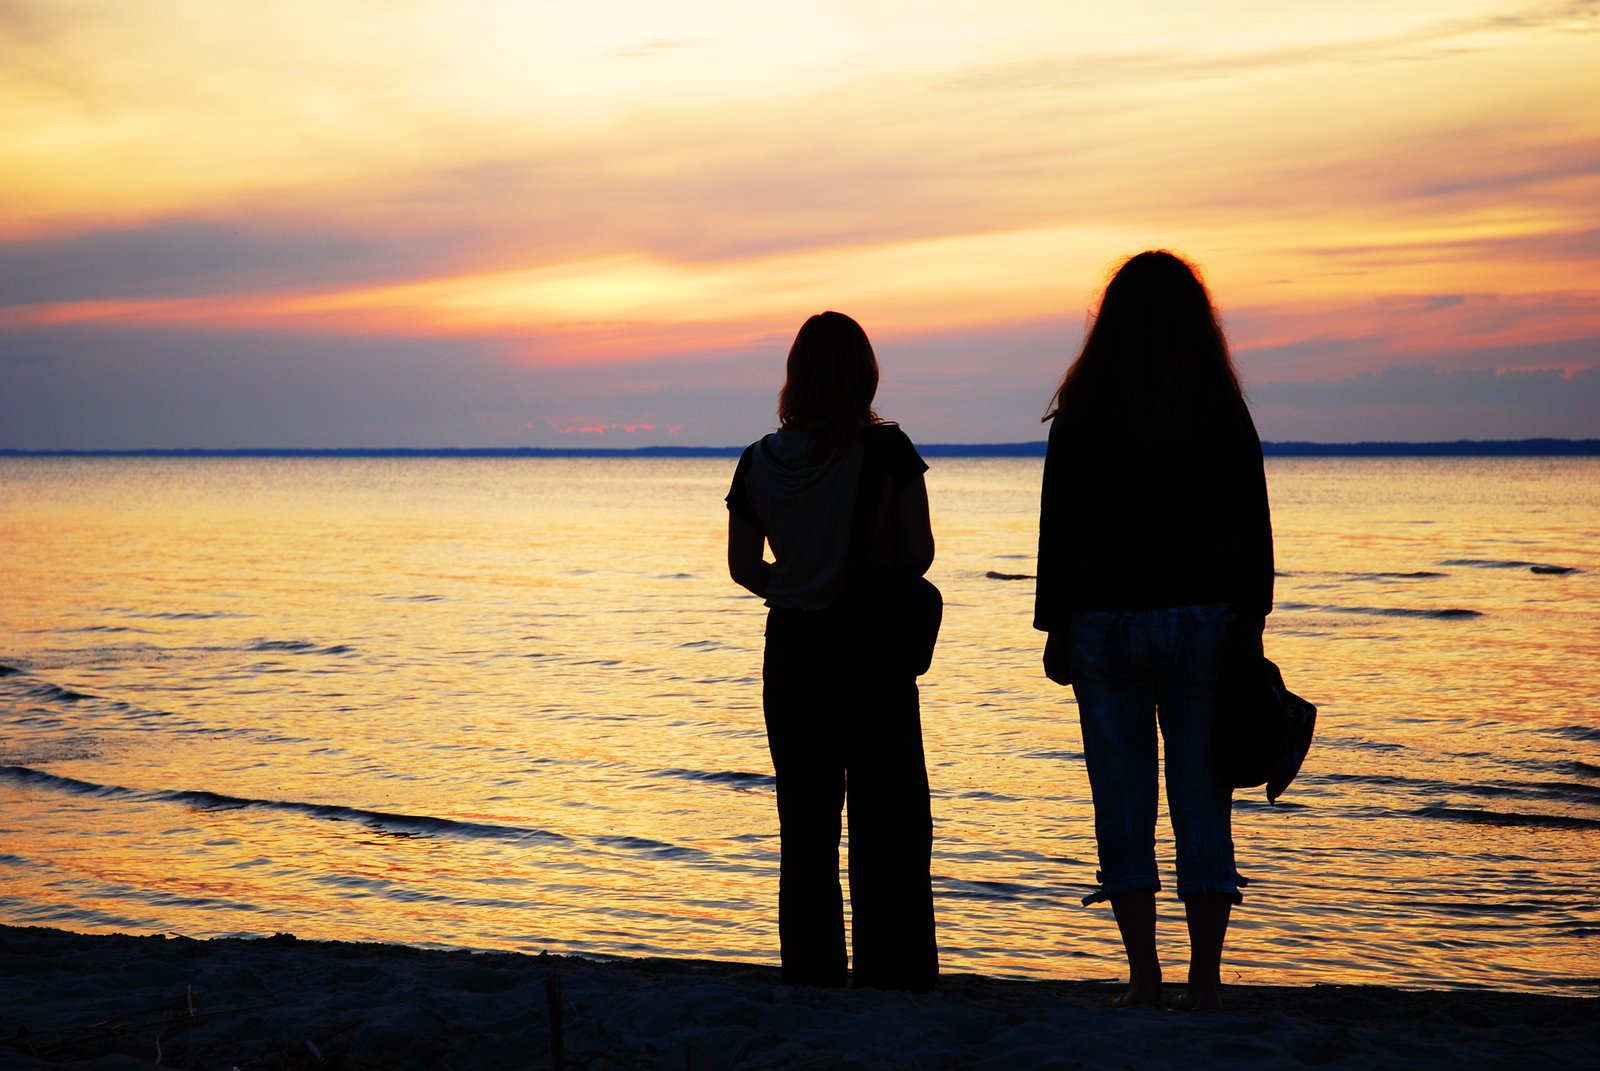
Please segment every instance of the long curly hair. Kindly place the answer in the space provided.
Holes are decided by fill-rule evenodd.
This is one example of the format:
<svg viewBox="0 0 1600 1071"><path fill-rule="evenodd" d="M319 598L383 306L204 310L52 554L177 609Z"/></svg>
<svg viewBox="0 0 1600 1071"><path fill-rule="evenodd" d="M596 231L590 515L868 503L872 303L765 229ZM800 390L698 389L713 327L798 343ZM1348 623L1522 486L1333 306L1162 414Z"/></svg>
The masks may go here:
<svg viewBox="0 0 1600 1071"><path fill-rule="evenodd" d="M1243 390L1214 306L1196 267L1167 250L1151 250L1134 255L1121 264L1106 287L1079 354L1065 374L1043 418L1044 422L1065 414L1077 419L1152 426L1178 431L1202 415L1243 405Z"/></svg>

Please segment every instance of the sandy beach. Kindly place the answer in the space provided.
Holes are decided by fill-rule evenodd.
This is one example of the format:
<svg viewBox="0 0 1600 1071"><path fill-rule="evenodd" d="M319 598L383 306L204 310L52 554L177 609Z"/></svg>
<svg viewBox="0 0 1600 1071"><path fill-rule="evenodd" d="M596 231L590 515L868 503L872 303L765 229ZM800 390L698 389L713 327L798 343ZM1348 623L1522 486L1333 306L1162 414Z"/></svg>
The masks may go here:
<svg viewBox="0 0 1600 1071"><path fill-rule="evenodd" d="M425 950L399 945L316 942L292 938L194 940L175 936L86 935L40 928L0 927L0 1065L9 1068L423 1068L1021 1068L1364 1067L1553 1069L1589 1067L1600 1048L1600 998L1475 991L1406 991L1382 987L1231 987L1225 1013L1108 1008L1117 986L1096 981L1005 981L970 975L947 976L932 995L785 988L774 966L688 960L597 961L565 956Z"/></svg>

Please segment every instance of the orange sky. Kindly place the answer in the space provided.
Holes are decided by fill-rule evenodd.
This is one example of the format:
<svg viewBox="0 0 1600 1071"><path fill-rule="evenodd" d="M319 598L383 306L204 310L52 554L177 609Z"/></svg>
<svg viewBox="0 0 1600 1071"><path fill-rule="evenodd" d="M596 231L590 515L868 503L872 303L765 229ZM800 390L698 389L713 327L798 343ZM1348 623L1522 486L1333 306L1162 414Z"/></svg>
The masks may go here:
<svg viewBox="0 0 1600 1071"><path fill-rule="evenodd" d="M1176 248L1201 264L1223 311L1266 438L1418 438L1600 433L1600 3L1211 3L1037 3L738 3L284 2L252 10L198 0L0 5L0 405L0 447L160 445L307 445L540 445L566 427L625 424L707 445L745 441L769 426L784 345L803 316L828 306L855 314L873 335L885 367L885 404L924 441L1003 441L1038 437L1037 415L1071 353L1099 282L1119 257L1149 246ZM1385 427L1364 425L1349 385L1394 376L1395 389L1429 375L1453 402ZM356 408L314 415L331 390Z"/></svg>

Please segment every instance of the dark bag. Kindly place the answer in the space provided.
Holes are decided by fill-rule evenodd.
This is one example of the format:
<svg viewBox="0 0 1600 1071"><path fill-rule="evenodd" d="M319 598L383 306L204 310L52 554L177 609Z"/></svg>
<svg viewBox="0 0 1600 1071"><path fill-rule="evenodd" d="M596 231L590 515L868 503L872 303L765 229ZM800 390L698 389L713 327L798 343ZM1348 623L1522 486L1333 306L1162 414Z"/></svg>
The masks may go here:
<svg viewBox="0 0 1600 1071"><path fill-rule="evenodd" d="M940 590L924 577L880 563L869 563L860 575L858 585L845 602L845 608L855 614L853 624L863 643L880 647L884 656L884 665L895 671L920 677L929 670L942 618L943 601Z"/></svg>
<svg viewBox="0 0 1600 1071"><path fill-rule="evenodd" d="M1316 706L1286 689L1279 667L1264 656L1258 634L1230 626L1225 640L1217 690L1217 703L1212 735L1213 765L1219 777L1234 789L1265 784L1269 802L1275 802L1296 776L1309 749L1316 722Z"/></svg>
<svg viewBox="0 0 1600 1071"><path fill-rule="evenodd" d="M942 620L943 600L939 589L927 579L908 570L870 559L873 537L876 530L884 477L883 463L872 425L861 433L863 453L844 587L834 605L848 614L854 638L866 648L861 654L871 657L892 672L920 676L928 671Z"/></svg>

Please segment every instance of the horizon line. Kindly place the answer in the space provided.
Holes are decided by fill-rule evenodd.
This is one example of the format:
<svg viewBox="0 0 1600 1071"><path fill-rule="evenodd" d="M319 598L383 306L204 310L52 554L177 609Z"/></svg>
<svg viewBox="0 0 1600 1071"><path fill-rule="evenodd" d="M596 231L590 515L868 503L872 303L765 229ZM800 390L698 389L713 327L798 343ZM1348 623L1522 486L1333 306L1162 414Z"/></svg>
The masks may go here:
<svg viewBox="0 0 1600 1071"><path fill-rule="evenodd" d="M738 457L746 446L690 446L656 445L635 447L574 446L570 447L321 447L70 449L36 449L0 448L0 457L298 458L517 458ZM1300 441L1262 442L1265 457L1509 457L1600 456L1600 439L1529 438L1525 439L1400 442L1396 441L1367 441L1328 443ZM1042 440L986 444L931 443L917 446L924 457L1044 457L1047 443Z"/></svg>

